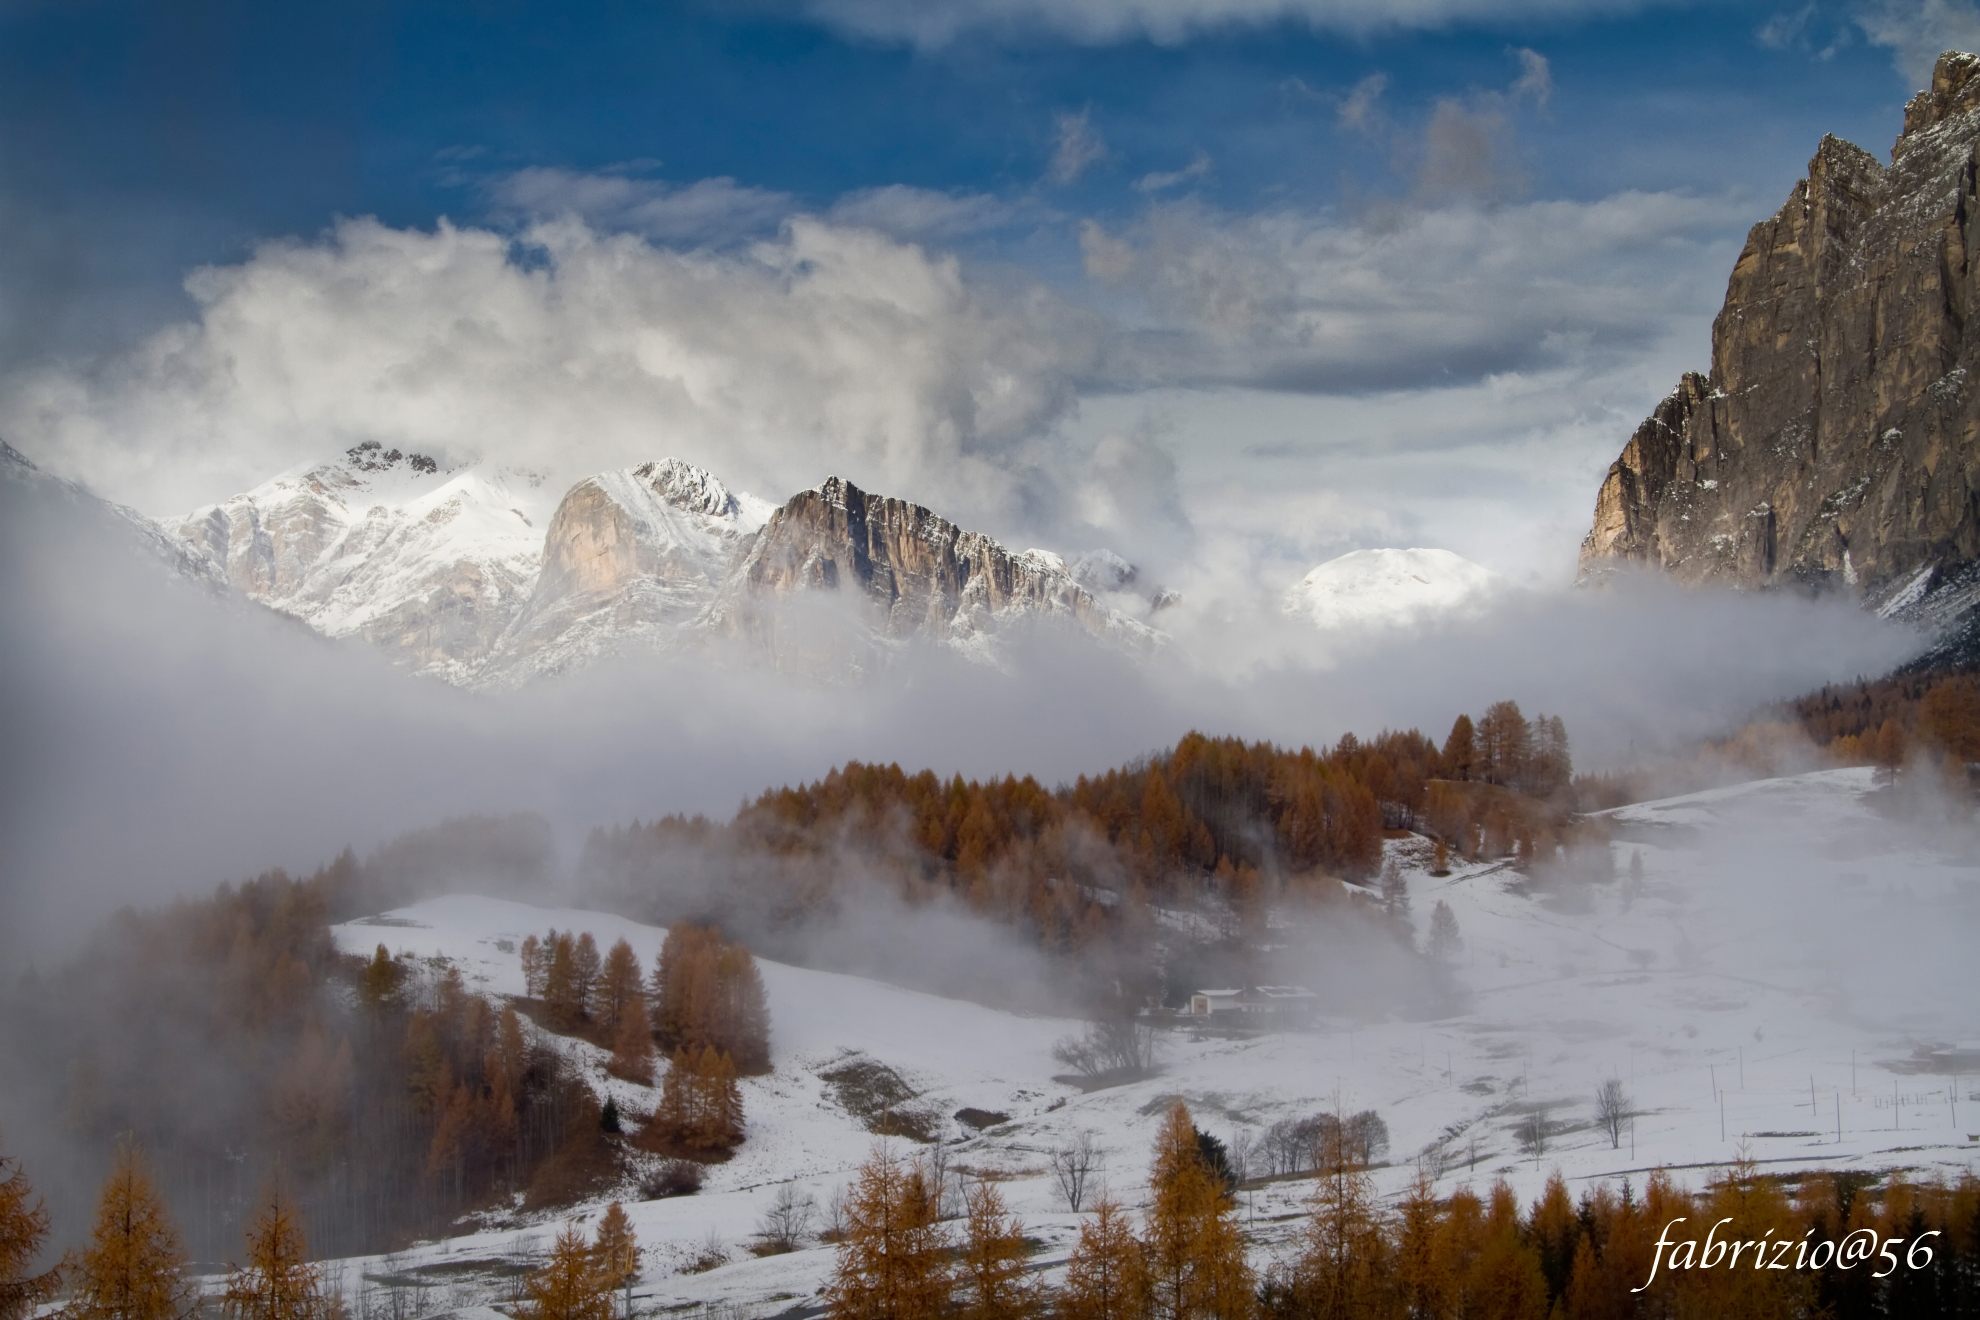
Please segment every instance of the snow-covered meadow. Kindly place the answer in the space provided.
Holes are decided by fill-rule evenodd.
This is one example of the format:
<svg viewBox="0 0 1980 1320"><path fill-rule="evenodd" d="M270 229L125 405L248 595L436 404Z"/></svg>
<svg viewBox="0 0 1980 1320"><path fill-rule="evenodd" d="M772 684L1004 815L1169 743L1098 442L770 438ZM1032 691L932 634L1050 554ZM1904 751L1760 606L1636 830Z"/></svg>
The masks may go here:
<svg viewBox="0 0 1980 1320"><path fill-rule="evenodd" d="M1007 1013L839 974L763 962L776 1071L742 1083L750 1137L731 1162L711 1167L698 1195L643 1202L625 1190L645 1264L632 1301L643 1312L717 1304L757 1316L812 1308L834 1260L830 1246L757 1259L747 1247L779 1186L793 1182L823 1207L876 1142L819 1075L858 1054L896 1070L943 1116L968 1106L1009 1116L983 1133L948 1119L945 1146L952 1168L998 1175L1050 1268L1064 1259L1079 1223L1058 1198L1047 1153L1086 1129L1106 1152L1105 1182L1119 1199L1139 1201L1156 1122L1173 1096L1186 1099L1202 1128L1241 1144L1280 1118L1376 1109L1392 1141L1377 1183L1390 1196L1426 1168L1444 1192L1505 1177L1527 1198L1558 1168L1575 1189L1664 1167L1696 1186L1742 1154L1782 1173L1825 1167L1955 1173L1980 1161L1980 1086L1958 1072L1980 1069L1980 842L1968 827L1886 819L1872 771L1847 769L1755 782L1613 811L1616 881L1537 891L1507 865L1478 865L1431 877L1426 840L1390 842L1408 880L1420 942L1436 901L1451 905L1463 942L1454 970L1464 998L1456 1015L1432 1021L1322 1018L1312 1030L1236 1038L1181 1029L1166 1033L1157 1077L1089 1092L1056 1079L1050 1047L1079 1024ZM341 947L366 954L376 946L458 966L471 986L494 997L521 993L520 940L553 928L591 932L603 948L623 936L650 967L665 932L607 914L456 894L336 928ZM476 1232L341 1266L347 1298L388 1279L423 1283L430 1310L506 1302L513 1293L512 1263L545 1246L561 1219L491 1214ZM1295 1230L1307 1184L1289 1178L1241 1193L1260 1264L1284 1247ZM1610 1078L1622 1081L1634 1112L1617 1147L1595 1123L1594 1094ZM567 1042L623 1107L650 1109L650 1094L604 1076L602 1051ZM1523 1149L1518 1129L1542 1106L1552 1134L1543 1153Z"/></svg>

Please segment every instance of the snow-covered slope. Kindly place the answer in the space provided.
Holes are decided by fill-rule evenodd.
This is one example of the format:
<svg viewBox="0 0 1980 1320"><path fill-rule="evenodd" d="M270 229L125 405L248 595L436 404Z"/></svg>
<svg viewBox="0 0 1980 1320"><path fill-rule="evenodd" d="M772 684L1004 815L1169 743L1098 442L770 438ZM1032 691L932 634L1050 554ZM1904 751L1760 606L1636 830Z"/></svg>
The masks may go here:
<svg viewBox="0 0 1980 1320"><path fill-rule="evenodd" d="M733 1163L714 1167L701 1194L630 1207L645 1253L641 1309L733 1302L765 1315L810 1302L832 1268L827 1246L757 1261L743 1248L780 1184L793 1182L823 1203L873 1145L817 1075L854 1050L899 1070L945 1115L964 1105L1006 1113L1009 1121L982 1134L948 1122L951 1162L1009 1176L1002 1188L1053 1266L1063 1262L1079 1223L1055 1199L1045 1154L1080 1129L1093 1131L1107 1152L1106 1183L1130 1204L1141 1200L1153 1131L1169 1098L1183 1096L1203 1127L1239 1145L1279 1118L1376 1109L1393 1141L1377 1183L1392 1195L1424 1167L1445 1191L1506 1176L1526 1198L1558 1167L1574 1189L1666 1166L1695 1186L1743 1152L1770 1169L1970 1169L1980 1098L1969 1078L1955 1099L1944 1046L1977 1036L1973 1005L1980 1004L1980 848L1969 824L1893 822L1869 770L1837 770L1737 786L1613 811L1615 879L1532 883L1506 865L1474 865L1434 878L1425 839L1391 841L1409 884L1419 943L1437 901L1452 907L1464 943L1453 970L1464 999L1453 1016L1437 1020L1324 1017L1313 1030L1240 1039L1168 1032L1159 1077L1088 1093L1054 1081L1049 1047L1071 1024L1020 1017L844 976L765 963L776 1073L745 1084L750 1138ZM514 945L552 926L630 940L649 964L663 932L610 916L456 896L337 928L341 947L366 953L376 944L455 961L491 994L520 989ZM501 1295L495 1267L524 1243L542 1250L554 1225L501 1222L396 1259L393 1272L444 1262L463 1302ZM1308 1185L1294 1179L1246 1191L1248 1231L1260 1263L1289 1244ZM1635 1115L1618 1148L1592 1123L1594 1091L1610 1077L1623 1081ZM1536 1157L1520 1149L1517 1129L1539 1107L1554 1131L1550 1148ZM714 1239L731 1263L690 1274ZM596 1085L626 1090L587 1052ZM489 1261L484 1282L459 1266Z"/></svg>
<svg viewBox="0 0 1980 1320"><path fill-rule="evenodd" d="M227 584L220 565L200 547L173 536L157 523L133 509L102 499L77 483L44 473L30 460L5 441L0 441L0 479L12 493L45 506L62 505L86 518L94 518L128 536L139 552L162 563L175 577L222 591Z"/></svg>
<svg viewBox="0 0 1980 1320"><path fill-rule="evenodd" d="M514 470L468 466L444 471L430 459L364 442L336 460L283 474L254 489L176 520L171 529L219 562L236 589L333 637L358 637L419 672L458 682L467 680L523 603L537 576L548 509L542 477Z"/></svg>
<svg viewBox="0 0 1980 1320"><path fill-rule="evenodd" d="M1446 550L1421 548L1398 549L1357 550L1317 566L1287 592L1284 609L1326 631L1352 631L1405 627L1443 617L1462 616L1475 611L1502 585L1498 574Z"/></svg>

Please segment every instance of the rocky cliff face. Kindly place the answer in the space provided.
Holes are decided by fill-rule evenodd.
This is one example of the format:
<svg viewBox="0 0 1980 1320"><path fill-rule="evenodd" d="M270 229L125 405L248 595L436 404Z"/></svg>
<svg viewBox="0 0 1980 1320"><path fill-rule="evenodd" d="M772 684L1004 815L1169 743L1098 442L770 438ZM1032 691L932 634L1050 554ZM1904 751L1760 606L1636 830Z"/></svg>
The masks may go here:
<svg viewBox="0 0 1980 1320"><path fill-rule="evenodd" d="M1018 623L1060 623L1132 650L1155 646L1160 634L1098 602L1055 555L1037 550L1013 555L992 538L960 528L919 505L866 492L835 476L815 490L800 493L773 514L758 535L710 618L715 629L753 639L786 666L832 669L867 664L857 645L861 629L881 644L917 638L944 643L982 660L992 658L996 637ZM829 593L848 608L832 626L822 610L785 608L812 593Z"/></svg>
<svg viewBox="0 0 1980 1320"><path fill-rule="evenodd" d="M1827 136L1783 208L1751 230L1714 326L1710 375L1688 374L1632 436L1605 478L1580 558L1584 581L1625 562L1652 565L1686 582L1761 587L1792 584L1851 591L1875 606L1918 606L1936 584L1950 584L1980 553L1980 326L1969 325L1980 305L1980 248L1980 58L1949 51L1936 65L1931 88L1911 100L1888 167L1854 145Z"/></svg>
<svg viewBox="0 0 1980 1320"><path fill-rule="evenodd" d="M763 502L731 494L713 475L677 459L586 477L565 495L551 520L543 545L542 570L527 604L495 644L475 678L477 686L514 686L535 676L568 671L608 653L633 647L672 650L697 632L703 615L769 510Z"/></svg>

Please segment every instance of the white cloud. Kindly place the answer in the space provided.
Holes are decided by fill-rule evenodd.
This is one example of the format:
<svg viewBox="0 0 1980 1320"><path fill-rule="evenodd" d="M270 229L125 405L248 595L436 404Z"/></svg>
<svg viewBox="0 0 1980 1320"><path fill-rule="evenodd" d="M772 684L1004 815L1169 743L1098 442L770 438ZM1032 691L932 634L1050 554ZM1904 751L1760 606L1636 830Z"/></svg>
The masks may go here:
<svg viewBox="0 0 1980 1320"><path fill-rule="evenodd" d="M1243 382L1312 392L1354 394L1415 386L1438 387L1581 357L1626 355L1659 338L1675 320L1703 324L1717 307L1742 226L1755 209L1750 200L1625 192L1593 203L1554 201L1494 206L1464 201L1432 208L1389 208L1355 219L1290 211L1231 217L1187 201L1153 207L1137 224L1113 234L1090 222L1081 240L1090 273L1137 290L1147 309L1132 368L1141 380L1163 383Z"/></svg>
<svg viewBox="0 0 1980 1320"><path fill-rule="evenodd" d="M895 184L853 192L838 199L826 213L824 219L835 224L873 229L901 238L918 239L949 238L1007 225L1017 218L1020 208L988 194L946 192Z"/></svg>
<svg viewBox="0 0 1980 1320"><path fill-rule="evenodd" d="M1056 117L1057 144L1048 172L1051 181L1062 185L1074 182L1092 165L1105 158L1107 151L1105 142L1090 124L1090 111L1082 110L1076 114L1062 113Z"/></svg>
<svg viewBox="0 0 1980 1320"><path fill-rule="evenodd" d="M1928 87L1936 56L1948 49L1980 51L1980 12L1970 0L1871 0L1858 6L1857 22L1872 43L1891 49L1898 70L1918 88Z"/></svg>
<svg viewBox="0 0 1980 1320"><path fill-rule="evenodd" d="M1212 167L1212 162L1207 152L1198 150L1188 165L1179 170L1167 172L1152 172L1137 180L1134 186L1138 191L1151 194L1163 191L1190 180L1206 175Z"/></svg>
<svg viewBox="0 0 1980 1320"><path fill-rule="evenodd" d="M1376 128L1380 121L1379 99L1390 83L1389 74L1377 71L1359 80L1345 97L1341 98L1337 111L1338 122L1342 127L1361 132L1369 132Z"/></svg>
<svg viewBox="0 0 1980 1320"><path fill-rule="evenodd" d="M1172 44L1207 31L1294 21L1321 30L1355 35L1444 28L1456 25L1636 12L1671 0L809 0L808 10L823 23L867 37L906 42L926 48L941 47L969 34L1007 35L1043 31L1078 42L1097 44L1145 38Z"/></svg>
<svg viewBox="0 0 1980 1320"><path fill-rule="evenodd" d="M494 179L486 188L498 214L506 213L531 221L575 216L594 229L635 233L667 243L723 243L771 232L795 207L788 194L745 186L728 177L704 179L685 186L609 173L587 173L535 166Z"/></svg>
<svg viewBox="0 0 1980 1320"><path fill-rule="evenodd" d="M367 219L344 222L320 243L270 243L241 265L201 270L189 282L200 316L156 334L133 358L92 376L51 370L15 383L0 404L6 435L104 492L161 513L213 499L367 438L458 459L475 453L568 476L670 454L704 463L731 483L781 496L835 471L880 489L912 493L963 518L1006 520L1022 501L1024 446L1072 406L1072 378L1095 361L1097 335L1086 320L1040 289L967 282L957 261L871 232L798 217L774 239L739 253L669 251L629 234L603 236L575 220L536 227L519 242L474 229L397 230Z"/></svg>
<svg viewBox="0 0 1980 1320"><path fill-rule="evenodd" d="M1530 48L1516 48L1513 53L1520 63L1521 73L1509 89L1509 97L1516 102L1529 98L1534 104L1543 106L1550 100L1553 89L1550 64L1546 58Z"/></svg>

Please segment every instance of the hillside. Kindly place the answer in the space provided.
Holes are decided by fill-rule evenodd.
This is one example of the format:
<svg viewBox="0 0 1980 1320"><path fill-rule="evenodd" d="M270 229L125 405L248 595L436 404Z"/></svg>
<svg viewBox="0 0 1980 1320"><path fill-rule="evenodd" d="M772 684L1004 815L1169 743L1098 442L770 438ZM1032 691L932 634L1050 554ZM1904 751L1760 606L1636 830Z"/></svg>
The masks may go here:
<svg viewBox="0 0 1980 1320"><path fill-rule="evenodd" d="M1373 1108L1387 1124L1391 1145L1377 1184L1392 1197L1423 1165L1442 1191L1504 1177L1528 1199L1557 1167L1574 1190L1664 1167L1697 1186L1741 1153L1787 1178L1809 1170L1970 1170L1979 1093L1948 1073L1980 1071L1970 1038L1980 975L1969 955L1980 926L1972 873L1980 852L1969 832L1894 826L1872 770L1846 769L1751 783L1607 812L1616 877L1560 875L1537 884L1503 863L1460 866L1444 879L1427 875L1424 839L1391 841L1411 891L1416 938L1425 940L1434 903L1449 903L1464 944L1452 972L1464 998L1450 1015L1413 1021L1387 1012L1325 1013L1313 1031L1245 1037L1169 1031L1159 1076L1091 1092L1055 1079L1049 1048L1072 1024L1006 1014L849 977L764 962L776 1072L745 1083L750 1137L733 1163L713 1167L700 1194L630 1207L647 1256L635 1299L644 1307L738 1302L757 1315L806 1304L831 1268L829 1247L755 1260L743 1248L780 1182L794 1180L823 1204L874 1140L818 1076L853 1050L897 1070L943 1115L966 1105L1007 1113L1009 1121L979 1135L950 1119L941 1132L955 1165L1011 1174L1002 1187L1050 1262L1063 1261L1078 1221L1055 1202L1045 1152L1085 1128L1107 1149L1107 1183L1130 1203L1142 1196L1150 1142L1167 1096L1185 1097L1203 1126L1241 1148L1279 1119ZM594 912L537 909L462 895L336 927L340 948L362 952L377 944L455 963L491 994L520 989L517 963L497 945L555 925L657 951L660 931ZM495 1214L479 1232L346 1267L352 1290L360 1272L411 1279L422 1265L447 1279L450 1304L504 1299L499 1262L546 1241L550 1222ZM1296 1179L1258 1184L1241 1193L1255 1258L1285 1250L1308 1184ZM1610 1077L1622 1079L1636 1114L1618 1149L1593 1125L1593 1092ZM1521 1149L1519 1127L1535 1106L1544 1107L1552 1137L1538 1157ZM718 1237L729 1263L688 1274Z"/></svg>

